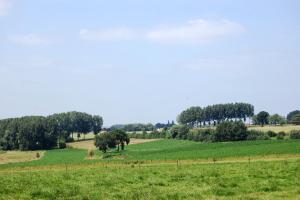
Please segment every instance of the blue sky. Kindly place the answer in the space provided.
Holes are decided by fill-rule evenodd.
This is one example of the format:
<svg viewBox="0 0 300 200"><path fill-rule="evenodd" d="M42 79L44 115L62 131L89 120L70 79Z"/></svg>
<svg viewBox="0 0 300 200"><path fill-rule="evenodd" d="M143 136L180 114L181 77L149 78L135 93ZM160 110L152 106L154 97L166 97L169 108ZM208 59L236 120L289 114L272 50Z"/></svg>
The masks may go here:
<svg viewBox="0 0 300 200"><path fill-rule="evenodd" d="M291 110L300 109L300 91L299 86L300 64L300 1L296 0L269 1L197 0L153 0L149 1L135 0L109 1L93 0L83 1L61 0L0 0L0 89L2 93L0 100L0 118L13 117L25 115L47 115L52 113L75 110L102 115L106 126L117 123L142 122L164 122L168 120L176 119L177 114L187 107L196 105L203 106L216 103L239 102L253 103L256 111L264 110L285 115Z"/></svg>

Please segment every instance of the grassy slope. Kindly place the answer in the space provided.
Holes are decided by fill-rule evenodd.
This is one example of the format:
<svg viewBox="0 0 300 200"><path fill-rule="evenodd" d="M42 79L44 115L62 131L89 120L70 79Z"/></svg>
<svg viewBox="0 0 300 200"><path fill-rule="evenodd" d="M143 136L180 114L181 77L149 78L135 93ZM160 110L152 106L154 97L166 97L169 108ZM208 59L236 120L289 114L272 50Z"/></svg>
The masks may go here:
<svg viewBox="0 0 300 200"><path fill-rule="evenodd" d="M288 140L280 141L276 140L260 141L229 142L227 143L211 143L205 144L196 142L181 140L162 140L158 141L127 146L125 151L121 153L123 158L126 160L164 160L205 159L220 158L233 157L254 156L276 154L300 154L300 140ZM3 168L29 166L39 166L44 165L82 163L101 162L106 161L101 159L93 160L84 160L87 155L87 150L75 149L67 149L61 150L57 149L47 151L42 159L35 161L29 162L0 165L0 169ZM112 159L118 160L119 153L113 153L118 156ZM96 151L97 157L102 153Z"/></svg>
<svg viewBox="0 0 300 200"><path fill-rule="evenodd" d="M111 167L107 168L103 167L90 166L80 169L75 169L52 171L47 171L13 172L0 173L0 179L3 184L0 188L0 199L96 199L276 199L298 199L300 195L300 160L296 161L258 162L249 164L245 163L205 165L185 165L177 167L174 165L162 165L149 167L140 167L131 165L124 167Z"/></svg>

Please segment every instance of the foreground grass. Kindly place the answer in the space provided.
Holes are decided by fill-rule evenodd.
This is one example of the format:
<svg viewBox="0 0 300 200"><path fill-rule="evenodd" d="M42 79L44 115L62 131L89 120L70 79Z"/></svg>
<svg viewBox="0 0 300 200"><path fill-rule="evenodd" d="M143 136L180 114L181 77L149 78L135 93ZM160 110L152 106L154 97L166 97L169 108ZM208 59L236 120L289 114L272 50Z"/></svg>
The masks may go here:
<svg viewBox="0 0 300 200"><path fill-rule="evenodd" d="M0 180L3 183L0 188L0 199L90 199L297 199L300 195L300 160L294 161L261 162L251 163L220 164L198 165L165 165L145 166L131 165L111 167L105 167L89 165L79 169L72 169L72 166L66 170L54 170L19 172L14 171L2 173L0 172Z"/></svg>

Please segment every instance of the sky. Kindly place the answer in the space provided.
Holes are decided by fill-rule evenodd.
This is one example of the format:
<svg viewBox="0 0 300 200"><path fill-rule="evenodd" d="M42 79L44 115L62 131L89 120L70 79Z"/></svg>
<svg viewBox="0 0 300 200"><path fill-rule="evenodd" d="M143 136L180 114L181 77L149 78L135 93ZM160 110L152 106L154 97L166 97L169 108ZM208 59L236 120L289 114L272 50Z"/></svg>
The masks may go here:
<svg viewBox="0 0 300 200"><path fill-rule="evenodd" d="M44 115L75 110L103 116L105 126L123 123L154 123L174 120L181 111L191 106L205 106L218 103L243 102L254 104L256 113L262 110L285 115L290 111L300 108L300 0L240 0L150 0L89 0L85 1L63 0L0 0L0 91L0 118L17 117L27 115Z"/></svg>

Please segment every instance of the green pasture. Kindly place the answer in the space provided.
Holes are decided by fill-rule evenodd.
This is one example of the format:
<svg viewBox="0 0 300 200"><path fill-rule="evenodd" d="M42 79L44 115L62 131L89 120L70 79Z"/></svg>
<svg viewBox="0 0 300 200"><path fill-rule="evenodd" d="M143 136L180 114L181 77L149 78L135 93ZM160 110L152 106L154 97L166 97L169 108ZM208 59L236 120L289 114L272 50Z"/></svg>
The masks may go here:
<svg viewBox="0 0 300 200"><path fill-rule="evenodd" d="M0 165L0 169L14 167L39 166L88 163L101 162L108 162L112 161L117 162L143 160L182 160L205 159L217 159L233 157L260 156L288 154L300 154L300 140L277 140L255 141L228 142L222 143L202 143L184 140L161 140L157 141L126 146L125 151L121 152L111 151L106 154L107 158L102 160L102 153L96 149L96 154L92 160L86 159L88 157L87 150L77 149L55 149L46 151L44 156L39 160L27 162L6 164Z"/></svg>
<svg viewBox="0 0 300 200"><path fill-rule="evenodd" d="M270 199L274 200L289 199L299 199L300 193L300 160L294 160L292 161L281 161L227 164L187 165L163 165L147 166L129 165L121 167L117 166L108 167L89 165L79 169L72 169L72 167L67 169L26 171L22 172L16 171L0 172L1 187L0 188L0 199L6 200L11 199L46 199L50 200L57 199L125 199L228 199Z"/></svg>

